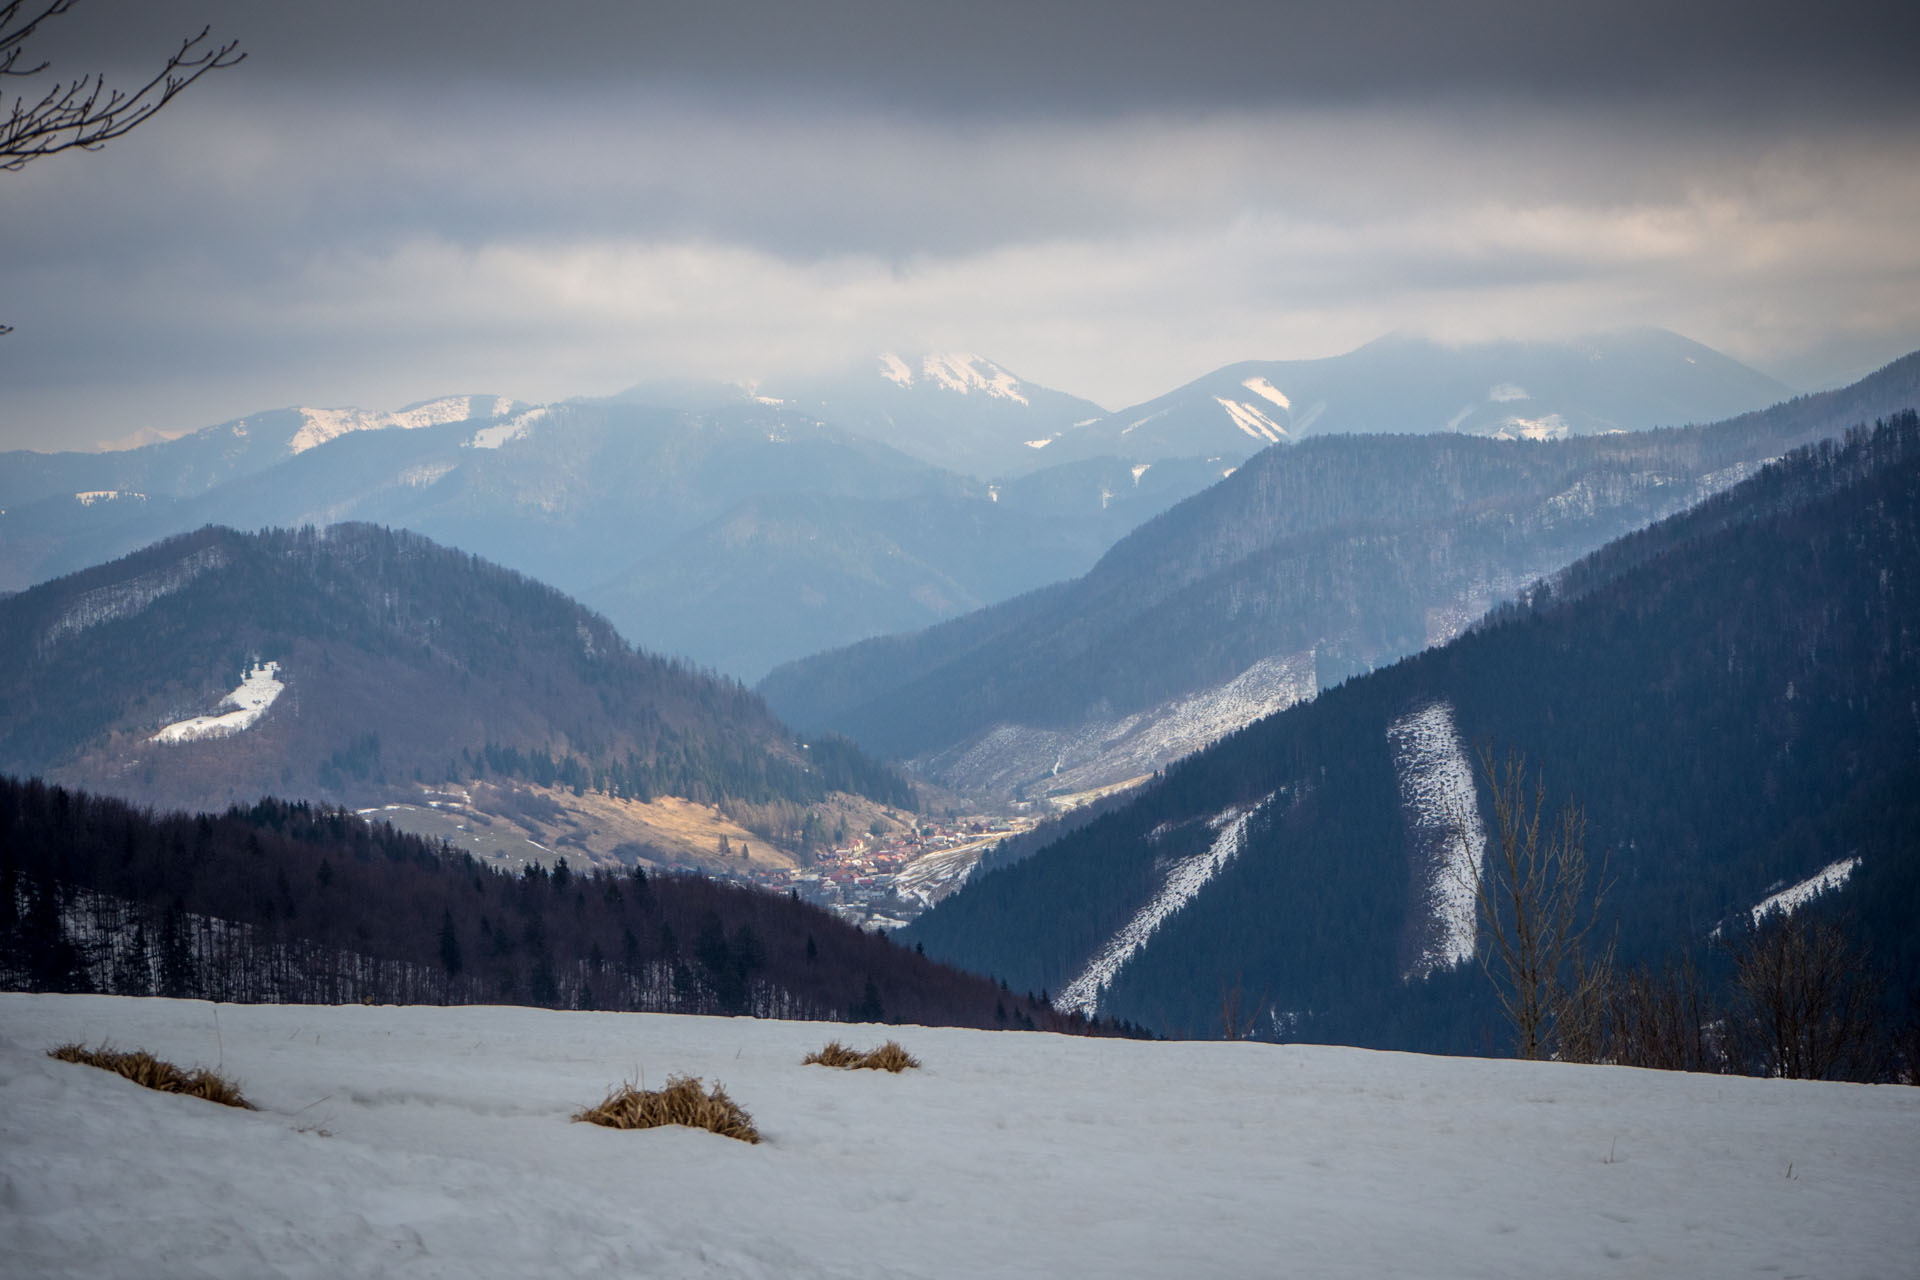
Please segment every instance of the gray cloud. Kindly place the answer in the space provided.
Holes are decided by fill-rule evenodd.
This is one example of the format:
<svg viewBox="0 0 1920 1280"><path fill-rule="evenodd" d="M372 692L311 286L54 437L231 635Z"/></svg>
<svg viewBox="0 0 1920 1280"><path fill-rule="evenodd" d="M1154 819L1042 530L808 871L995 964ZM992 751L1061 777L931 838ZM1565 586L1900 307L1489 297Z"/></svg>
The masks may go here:
<svg viewBox="0 0 1920 1280"><path fill-rule="evenodd" d="M156 43L205 22L242 37L282 82L297 79L335 92L370 83L408 83L433 91L462 80L492 85L661 82L785 100L797 92L907 111L1000 113L1137 111L1390 100L1463 92L1565 99L1711 91L1773 102L1822 96L1915 98L1910 52L1920 45L1920 14L1883 0L1833 0L1818 6L1787 0L1624 0L1542 3L1537 0L1362 0L1310 4L1230 0L974 0L962 6L914 0L552 0L539 6L499 0L337 0L325 5L218 0L89 0L74 20L73 38L117 63L132 63Z"/></svg>

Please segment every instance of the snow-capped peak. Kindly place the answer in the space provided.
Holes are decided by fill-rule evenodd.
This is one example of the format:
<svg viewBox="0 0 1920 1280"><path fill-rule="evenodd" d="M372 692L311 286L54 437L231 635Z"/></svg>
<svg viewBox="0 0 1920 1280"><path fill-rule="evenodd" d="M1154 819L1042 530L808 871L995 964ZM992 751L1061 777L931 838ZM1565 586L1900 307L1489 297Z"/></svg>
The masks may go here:
<svg viewBox="0 0 1920 1280"><path fill-rule="evenodd" d="M908 364L897 355L890 352L880 354L881 376L901 387L911 387L914 380L912 371Z"/></svg>
<svg viewBox="0 0 1920 1280"><path fill-rule="evenodd" d="M498 418L510 412L514 402L508 397L454 396L423 402L398 411L368 411L355 408L331 409L300 407L295 410L303 418L303 425L288 442L288 453L298 454L351 432L392 428L415 429L475 419Z"/></svg>
<svg viewBox="0 0 1920 1280"><path fill-rule="evenodd" d="M996 364L972 353L956 352L926 355L920 359L920 375L933 385L963 395L978 391L989 397L1009 400L1024 405L1029 403L1016 377ZM879 356L881 376L904 388L913 387L916 375L908 362L897 354L889 352Z"/></svg>

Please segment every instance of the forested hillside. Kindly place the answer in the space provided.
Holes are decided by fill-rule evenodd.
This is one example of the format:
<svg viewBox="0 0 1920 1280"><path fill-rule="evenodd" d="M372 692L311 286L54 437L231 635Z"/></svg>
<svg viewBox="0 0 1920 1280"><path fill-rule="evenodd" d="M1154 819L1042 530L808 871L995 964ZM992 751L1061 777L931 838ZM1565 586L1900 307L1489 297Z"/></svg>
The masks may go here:
<svg viewBox="0 0 1920 1280"><path fill-rule="evenodd" d="M1596 554L1471 633L1266 719L1174 767L1138 797L1021 863L986 873L911 927L931 954L1057 992L1079 981L1103 1012L1203 1034L1219 1031L1225 994L1256 1010L1263 1034L1416 1048L1485 1051L1503 1036L1479 968L1435 949L1449 927L1474 928L1444 905L1452 803L1488 813L1484 779L1465 792L1475 745L1518 750L1542 770L1553 797L1585 808L1588 845L1614 882L1602 920L1624 963L1711 956L1710 936L1738 932L1767 895L1828 872L1836 887L1801 910L1849 911L1876 960L1891 971L1896 1002L1920 982L1920 746L1920 420L1910 411L1872 431L1795 453L1716 500ZM1144 940L1129 952L1109 946L1131 926Z"/></svg>
<svg viewBox="0 0 1920 1280"><path fill-rule="evenodd" d="M1259 453L1226 480L1135 529L1083 577L919 633L878 639L779 668L758 686L781 715L806 728L833 728L882 753L916 759L942 782L965 787L967 776L944 776L938 756L999 732L1068 734L1092 722L1146 713L1165 701L1222 687L1266 659L1310 663L1322 688L1446 638L1499 599L1608 541L1729 485L1770 457L1920 401L1920 353L1844 391L1806 397L1717 425L1546 443L1441 435L1328 438Z"/></svg>
<svg viewBox="0 0 1920 1280"><path fill-rule="evenodd" d="M902 777L832 738L801 745L746 688L630 647L609 623L549 587L408 533L356 525L247 535L214 527L163 542L130 557L35 588L0 603L0 770L47 774L155 805L217 808L274 793L364 804L485 777L640 801L674 795L746 816L771 834L801 826L803 810L839 791L911 808L914 798Z"/></svg>
<svg viewBox="0 0 1920 1280"><path fill-rule="evenodd" d="M219 815L155 814L113 800L0 776L0 989L180 996L239 1002L492 1003L1016 1028L1089 1029L986 980L931 961L792 898L690 876L574 871L563 861L515 875L482 866L458 852L336 809L266 800Z"/></svg>

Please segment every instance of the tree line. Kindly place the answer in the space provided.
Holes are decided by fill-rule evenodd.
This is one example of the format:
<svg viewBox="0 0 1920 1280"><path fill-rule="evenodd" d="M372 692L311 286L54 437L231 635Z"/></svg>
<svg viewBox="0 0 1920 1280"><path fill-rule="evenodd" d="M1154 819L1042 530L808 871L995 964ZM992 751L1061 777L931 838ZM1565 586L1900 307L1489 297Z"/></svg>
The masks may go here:
<svg viewBox="0 0 1920 1280"><path fill-rule="evenodd" d="M482 864L464 852L331 807L269 799L220 814L161 814L31 779L0 778L0 985L14 989L294 1002L515 1003L544 1007L891 1021L1112 1034L1124 1028L1056 1014L1042 999L943 964L790 896L688 875L574 870L564 860L512 874Z"/></svg>

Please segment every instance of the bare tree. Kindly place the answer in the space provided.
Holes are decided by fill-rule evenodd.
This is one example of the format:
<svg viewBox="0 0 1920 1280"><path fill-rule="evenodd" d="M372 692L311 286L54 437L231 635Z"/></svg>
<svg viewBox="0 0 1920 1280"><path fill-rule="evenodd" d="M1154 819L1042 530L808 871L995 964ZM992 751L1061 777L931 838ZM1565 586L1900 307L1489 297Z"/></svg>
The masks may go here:
<svg viewBox="0 0 1920 1280"><path fill-rule="evenodd" d="M1726 1071L1729 1064L1720 1027L1722 1022L1701 975L1689 959L1684 959L1658 973L1644 965L1620 976L1608 993L1608 1035L1605 1058L1619 1064L1653 1069L1710 1072Z"/></svg>
<svg viewBox="0 0 1920 1280"><path fill-rule="evenodd" d="M95 150L139 126L206 73L235 66L246 57L235 40L216 45L210 41L210 26L187 38L152 77L132 89L110 88L102 74L90 73L74 79L57 79L36 97L30 92L15 95L0 91L0 171L18 172L31 161L72 149ZM49 70L49 62L24 60L26 43L45 22L68 13L79 0L7 0L0 4L0 81L38 77ZM0 325L0 335L11 331L10 326Z"/></svg>
<svg viewBox="0 0 1920 1280"><path fill-rule="evenodd" d="M1548 810L1544 780L1537 774L1529 776L1524 757L1515 751L1497 763L1491 747L1481 747L1479 761L1493 804L1494 839L1483 860L1464 858L1485 939L1477 953L1513 1029L1516 1055L1531 1059L1554 1055L1588 1062L1599 1057L1604 1037L1605 994L1611 983L1611 947L1590 961L1585 944L1597 921L1607 888L1604 869L1590 888L1584 811L1570 801L1560 807L1551 830L1546 829ZM1457 838L1471 848L1468 824L1464 815L1456 822Z"/></svg>
<svg viewBox="0 0 1920 1280"><path fill-rule="evenodd" d="M1734 948L1735 998L1763 1075L1802 1079L1871 1078L1879 990L1877 975L1841 926L1827 919L1765 919Z"/></svg>

